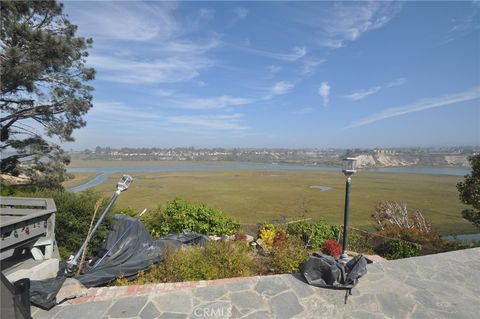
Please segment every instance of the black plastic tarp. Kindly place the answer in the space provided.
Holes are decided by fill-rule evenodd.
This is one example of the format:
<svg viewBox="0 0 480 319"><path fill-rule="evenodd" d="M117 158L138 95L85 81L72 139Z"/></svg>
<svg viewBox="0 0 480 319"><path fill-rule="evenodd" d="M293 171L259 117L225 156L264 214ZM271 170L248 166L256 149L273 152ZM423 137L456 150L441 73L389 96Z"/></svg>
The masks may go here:
<svg viewBox="0 0 480 319"><path fill-rule="evenodd" d="M82 274L76 277L85 287L102 286L112 282L121 277L132 279L136 277L140 271L148 270L152 265L159 264L163 259L167 249L177 249L183 245L203 245L209 240L207 236L194 233L172 234L159 238L153 238L138 219L118 214L113 216L108 236L99 255L94 257L92 262L84 269ZM31 290L31 302L40 307L48 309L56 304L55 298L65 279L62 271L55 279L39 281L32 281Z"/></svg>
<svg viewBox="0 0 480 319"><path fill-rule="evenodd" d="M305 264L302 265L302 274L308 284L319 287L334 289L345 289L350 293L351 289L357 284L359 279L367 273L367 261L364 256L360 255L354 257L344 265L343 263L339 262L333 257L314 253ZM348 293L345 297L345 302L347 301Z"/></svg>
<svg viewBox="0 0 480 319"><path fill-rule="evenodd" d="M167 246L171 249L176 249L185 244L198 244L203 245L209 238L203 235L194 233L176 234L171 234L165 237L159 238L153 238L148 232L139 220L125 215L114 215L113 220L113 224L101 253L92 264L84 270L83 274L77 277L80 282L87 287L101 286L113 281L120 276L129 279L136 276L138 272L146 270L150 268L152 264L159 264L163 259Z"/></svg>

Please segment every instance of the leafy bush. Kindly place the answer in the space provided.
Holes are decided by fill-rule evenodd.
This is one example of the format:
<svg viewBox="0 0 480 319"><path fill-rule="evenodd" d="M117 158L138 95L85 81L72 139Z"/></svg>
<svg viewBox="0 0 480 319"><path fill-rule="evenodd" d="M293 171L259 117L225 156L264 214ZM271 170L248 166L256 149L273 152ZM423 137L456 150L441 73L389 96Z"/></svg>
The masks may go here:
<svg viewBox="0 0 480 319"><path fill-rule="evenodd" d="M204 204L193 204L178 198L167 203L164 209L160 208L146 215L142 220L145 225L150 232L155 235L165 235L171 233L180 233L184 231L188 231L211 235L229 235L233 234L239 230L240 224L231 218L224 215L222 211Z"/></svg>
<svg viewBox="0 0 480 319"><path fill-rule="evenodd" d="M379 232L376 233L386 237L398 239L410 242L417 244L421 247L421 251L418 253L423 255L432 253L436 253L445 251L454 250L455 246L451 242L441 239L440 235L434 232L427 233L416 229L411 229L401 228L394 226L390 226Z"/></svg>
<svg viewBox="0 0 480 319"><path fill-rule="evenodd" d="M299 272L300 265L308 259L308 253L303 244L298 238L292 237L286 237L282 236L282 240L276 242L272 249L272 256L265 260L270 271L276 273L294 273Z"/></svg>
<svg viewBox="0 0 480 319"><path fill-rule="evenodd" d="M11 196L15 194L15 188L13 186L1 183L0 184L0 195L3 196Z"/></svg>
<svg viewBox="0 0 480 319"><path fill-rule="evenodd" d="M122 214L127 215L131 217L137 218L138 216L138 215L137 211L130 207L126 207L128 208L121 208L113 209L110 214L112 215L115 214Z"/></svg>
<svg viewBox="0 0 480 319"><path fill-rule="evenodd" d="M28 191L24 190L15 192L15 196L24 197L53 198L57 209L55 220L55 236L61 257L66 257L78 250L85 240L95 208L96 203L100 200L101 204L96 217L97 221L106 204L106 200L101 200L99 196L89 191L78 193L73 193L62 190L48 190ZM106 236L109 222L108 215L96 232L89 245L88 250L93 253L99 250L102 242Z"/></svg>
<svg viewBox="0 0 480 319"><path fill-rule="evenodd" d="M342 248L339 243L334 240L328 240L324 242L322 246L322 252L333 257L338 258L340 255L342 251Z"/></svg>
<svg viewBox="0 0 480 319"><path fill-rule="evenodd" d="M174 251L168 248L166 254L164 261L157 266L152 267L150 271L145 273L141 273L134 283L139 284L158 282L170 282L191 281L206 280L235 277L250 276L256 274L259 267L257 261L253 258L250 247L245 242L231 241L227 242L223 241L213 241L207 243L206 247L189 247Z"/></svg>
<svg viewBox="0 0 480 319"><path fill-rule="evenodd" d="M349 228L348 233L348 237L347 250L352 251L359 253L373 253L373 250L369 241L370 237L369 237L368 233L361 232L354 228ZM343 228L338 227L338 235L339 243L342 243L343 239Z"/></svg>
<svg viewBox="0 0 480 319"><path fill-rule="evenodd" d="M336 239L338 232L338 228L334 226L328 225L325 221L321 220L315 220L317 221L309 222L303 221L301 222L291 223L287 225L286 230L287 233L300 239L304 243L305 247L318 248L327 240L332 239Z"/></svg>
<svg viewBox="0 0 480 319"><path fill-rule="evenodd" d="M388 241L379 247L378 250L386 257L392 259L398 259L403 258L414 257L419 255L421 250L421 245L405 241L398 239Z"/></svg>

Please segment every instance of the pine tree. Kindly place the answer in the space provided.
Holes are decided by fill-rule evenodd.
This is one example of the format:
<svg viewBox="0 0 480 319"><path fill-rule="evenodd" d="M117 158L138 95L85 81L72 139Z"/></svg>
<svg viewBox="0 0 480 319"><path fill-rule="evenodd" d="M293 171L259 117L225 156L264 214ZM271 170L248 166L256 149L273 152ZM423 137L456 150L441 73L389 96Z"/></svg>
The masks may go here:
<svg viewBox="0 0 480 319"><path fill-rule="evenodd" d="M87 50L92 44L92 39L75 36L77 26L71 23L63 12L63 5L52 0L42 1L33 1L1 1L1 36L0 67L1 71L0 98L1 113L0 118L1 132L0 137L2 154L0 167L3 174L17 175L22 172L29 174L35 184L46 179L49 184L59 184L63 179L64 165L69 163L69 158L57 143L73 141L72 132L76 129L83 127L86 123L82 118L92 106L92 87L85 83L94 78L95 70L85 66Z"/></svg>

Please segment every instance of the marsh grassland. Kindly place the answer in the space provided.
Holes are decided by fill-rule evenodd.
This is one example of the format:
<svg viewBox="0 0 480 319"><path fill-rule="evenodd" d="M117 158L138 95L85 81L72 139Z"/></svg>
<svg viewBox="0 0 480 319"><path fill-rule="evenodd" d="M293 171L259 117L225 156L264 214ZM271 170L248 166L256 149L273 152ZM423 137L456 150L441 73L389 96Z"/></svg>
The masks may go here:
<svg viewBox="0 0 480 319"><path fill-rule="evenodd" d="M134 181L129 190L122 194L117 203L117 207L130 207L141 212L144 208L153 209L176 197L180 197L190 201L207 203L221 209L228 215L235 217L244 224L251 224L280 218L284 215L288 218L322 218L333 224L343 223L345 181L341 172L311 171L234 170L236 171L192 171L133 173ZM453 176L360 172L353 177L351 200L351 225L364 228L374 228L371 216L376 203L381 200L394 200L406 202L410 210L418 209L431 219L436 230L443 234L471 233L476 231L472 225L461 218L460 212L466 207L459 202L456 184L463 177ZM93 189L107 197L111 197L120 174L112 174L106 182ZM317 187L310 187L319 185L332 188L323 191Z"/></svg>

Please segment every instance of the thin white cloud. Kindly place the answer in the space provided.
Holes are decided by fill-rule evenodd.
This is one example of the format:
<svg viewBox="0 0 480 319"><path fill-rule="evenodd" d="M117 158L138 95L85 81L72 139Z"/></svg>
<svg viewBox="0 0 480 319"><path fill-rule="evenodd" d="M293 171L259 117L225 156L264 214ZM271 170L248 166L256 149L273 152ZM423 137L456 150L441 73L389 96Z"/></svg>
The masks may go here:
<svg viewBox="0 0 480 319"><path fill-rule="evenodd" d="M454 19L451 20L451 26L445 36L445 40L442 44L448 43L455 40L457 38L469 35L470 33L480 29L480 25L479 21L480 17L480 0L472 3L472 10L471 10L460 18Z"/></svg>
<svg viewBox="0 0 480 319"><path fill-rule="evenodd" d="M287 81L278 81L280 82L275 83L272 87L268 89L268 94L263 98L266 99L272 99L274 96L279 95L283 95L287 93L296 86L292 83Z"/></svg>
<svg viewBox="0 0 480 319"><path fill-rule="evenodd" d="M206 41L200 42L196 42L184 40L176 40L168 41L163 43L159 46L152 49L155 51L165 53L174 54L195 55L197 56L206 53L206 52L216 48L220 45L220 41L216 38L211 38Z"/></svg>
<svg viewBox="0 0 480 319"><path fill-rule="evenodd" d="M311 74L322 64L326 62L326 59L309 59L304 61L302 72L303 75L307 75Z"/></svg>
<svg viewBox="0 0 480 319"><path fill-rule="evenodd" d="M286 53L278 52L267 51L244 46L238 46L236 48L250 53L275 59L290 62L294 62L304 57L307 53L307 47L296 47L292 48L291 52Z"/></svg>
<svg viewBox="0 0 480 319"><path fill-rule="evenodd" d="M133 120L145 120L158 118L161 115L157 114L159 113L146 111L142 108L129 106L121 102L111 101L97 101L99 102L94 102L94 106L88 114L89 117L94 118L117 118L115 119L122 118L129 121Z"/></svg>
<svg viewBox="0 0 480 319"><path fill-rule="evenodd" d="M294 87L294 84L291 83L286 81L281 81L276 83L275 83L273 87L271 89L271 94L276 95L281 95L285 94L289 91Z"/></svg>
<svg viewBox="0 0 480 319"><path fill-rule="evenodd" d="M402 85L406 82L406 78L399 78L392 81L381 84L367 89L364 89L356 90L345 96L345 98L346 98L353 101L357 101L365 98L380 91L380 90L393 87Z"/></svg>
<svg viewBox="0 0 480 319"><path fill-rule="evenodd" d="M173 83L191 80L199 75L200 71L213 66L215 63L206 56L207 52L219 46L219 41L215 38L202 42L182 41L178 40L166 41L160 46L156 46L150 49L157 58L152 60L140 59L136 57L138 53L128 51L119 56L113 56L107 53L101 54L92 54L88 59L88 63L97 68L97 79L120 83L137 84L160 83Z"/></svg>
<svg viewBox="0 0 480 319"><path fill-rule="evenodd" d="M172 107L184 109L202 110L215 109L219 109L231 106L238 106L250 104L254 102L254 99L234 97L226 95L222 96L215 97L209 98L185 98L173 99L168 102Z"/></svg>
<svg viewBox="0 0 480 319"><path fill-rule="evenodd" d="M322 97L323 102L323 106L327 106L329 102L329 98L331 86L326 82L322 82L319 88L318 94Z"/></svg>
<svg viewBox="0 0 480 319"><path fill-rule="evenodd" d="M360 1L358 2L335 2L331 5L320 6L320 11L316 8L309 10L304 10L298 14L297 20L301 23L306 24L318 31L316 37L320 45L331 48L340 48L348 41L356 41L363 33L380 28L387 24L400 10L402 5L400 2L386 1Z"/></svg>
<svg viewBox="0 0 480 319"><path fill-rule="evenodd" d="M168 123L179 125L177 124L207 129L220 130L244 130L248 128L240 124L239 122L243 115L244 114L236 113L235 114L217 115L186 116L172 116L167 118Z"/></svg>
<svg viewBox="0 0 480 319"><path fill-rule="evenodd" d="M215 64L206 54L220 45L219 35L215 34L193 40L184 37L199 27L190 21L179 20L175 17L176 3L170 2L108 2L104 1L92 2L70 2L65 4L67 12L79 27L79 34L95 38L95 45L91 55L88 59L88 63L97 69L97 79L111 82L142 85L146 84L169 83L188 81L197 77L201 71ZM213 11L202 7L198 12L199 17L198 21L213 19Z"/></svg>
<svg viewBox="0 0 480 319"><path fill-rule="evenodd" d="M213 66L213 62L206 58L201 56L170 56L162 59L148 60L136 60L132 58L119 57L115 57L104 55L93 55L88 58L88 63L97 69L97 79L119 83L134 84L172 83L191 80L199 75L200 70Z"/></svg>
<svg viewBox="0 0 480 319"><path fill-rule="evenodd" d="M233 9L234 18L227 24L226 28L231 28L241 20L247 17L249 12L245 7L237 7Z"/></svg>
<svg viewBox="0 0 480 319"><path fill-rule="evenodd" d="M79 34L97 39L140 41L149 41L155 39L165 40L171 38L175 35L183 32L182 28L177 23L173 16L173 12L176 8L176 4L165 2L157 2L153 3L143 2L126 2L102 1L92 2L87 1L83 2L76 2L66 3L69 15L74 22L79 26Z"/></svg>
<svg viewBox="0 0 480 319"><path fill-rule="evenodd" d="M468 101L475 100L480 98L480 86L462 92L433 98L423 99L415 103L404 106L393 108L388 108L381 112L372 115L363 119L361 119L347 126L346 128L350 128L362 126L386 119L403 115L439 107L446 106Z"/></svg>

